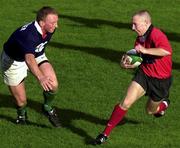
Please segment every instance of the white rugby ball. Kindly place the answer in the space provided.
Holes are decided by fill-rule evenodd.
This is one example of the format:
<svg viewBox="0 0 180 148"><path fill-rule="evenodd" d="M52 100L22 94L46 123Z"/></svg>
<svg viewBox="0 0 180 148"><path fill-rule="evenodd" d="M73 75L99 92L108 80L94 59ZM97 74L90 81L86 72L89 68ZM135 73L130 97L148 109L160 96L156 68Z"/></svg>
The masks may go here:
<svg viewBox="0 0 180 148"><path fill-rule="evenodd" d="M132 49L126 52L128 60L130 63L131 64L135 66L136 67L137 67L141 64L143 60L137 52L136 49Z"/></svg>
<svg viewBox="0 0 180 148"><path fill-rule="evenodd" d="M130 63L130 64L135 66L136 67L137 67L141 64L143 60L140 56L135 54L136 55L131 54L127 54L127 57L126 57Z"/></svg>

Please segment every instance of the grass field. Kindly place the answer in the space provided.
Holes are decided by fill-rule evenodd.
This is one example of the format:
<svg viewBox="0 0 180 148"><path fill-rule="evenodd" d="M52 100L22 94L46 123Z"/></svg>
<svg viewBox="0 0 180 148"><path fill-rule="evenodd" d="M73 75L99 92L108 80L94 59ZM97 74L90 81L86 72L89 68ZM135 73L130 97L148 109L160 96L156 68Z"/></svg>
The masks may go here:
<svg viewBox="0 0 180 148"><path fill-rule="evenodd" d="M174 82L170 93L171 105L167 113L163 118L159 119L146 115L144 107L147 99L145 96L133 106L128 112L126 124L118 126L112 133L107 143L98 147L111 148L180 148L180 105L179 103L180 87L179 83L180 79L179 71L180 73L180 14L180 0L79 0L5 0L1 0L0 3L0 46L2 50L3 44L14 30L21 25L34 20L36 11L45 4L56 8L59 12L59 26L50 43L47 48L46 53L55 69L60 84L60 88L54 104L60 114L62 122L62 128L53 128L46 118L42 115L41 106L43 101L42 96L42 91L34 77L30 74L26 81L28 101L28 116L31 123L26 126L19 126L13 123L16 117L16 112L12 98L7 88L4 84L1 77L0 82L0 148L79 148L77 147L85 148L94 147L88 143L100 133L104 128L114 106L123 96L132 77L133 71L121 69L119 65L119 61L122 54L127 50L132 48L136 34L131 31L131 16L134 11L141 9L147 9L151 12L153 20L153 24L165 31L170 41L174 51L173 58L173 70Z"/></svg>

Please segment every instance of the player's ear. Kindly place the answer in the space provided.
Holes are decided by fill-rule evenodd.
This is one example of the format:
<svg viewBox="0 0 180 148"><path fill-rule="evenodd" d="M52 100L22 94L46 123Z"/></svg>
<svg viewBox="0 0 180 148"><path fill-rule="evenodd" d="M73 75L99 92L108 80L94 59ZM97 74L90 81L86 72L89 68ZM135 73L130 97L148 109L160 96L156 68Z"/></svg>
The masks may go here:
<svg viewBox="0 0 180 148"><path fill-rule="evenodd" d="M152 23L150 21L149 18L146 18L145 20L145 24L148 26L150 26L148 25Z"/></svg>
<svg viewBox="0 0 180 148"><path fill-rule="evenodd" d="M45 23L43 23L45 22L41 20L42 21L39 21L40 28L41 27L43 27Z"/></svg>

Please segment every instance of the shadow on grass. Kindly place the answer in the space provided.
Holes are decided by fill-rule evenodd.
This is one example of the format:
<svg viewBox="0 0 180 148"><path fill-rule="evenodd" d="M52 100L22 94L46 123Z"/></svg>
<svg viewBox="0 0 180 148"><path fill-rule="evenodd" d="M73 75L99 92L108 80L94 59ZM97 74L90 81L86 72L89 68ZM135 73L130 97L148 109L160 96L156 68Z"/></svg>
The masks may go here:
<svg viewBox="0 0 180 148"><path fill-rule="evenodd" d="M179 71L180 69L180 63L174 62L173 63L173 69L175 69Z"/></svg>
<svg viewBox="0 0 180 148"><path fill-rule="evenodd" d="M9 95L0 94L0 108L3 107L11 108L15 108L16 107L14 103L13 104L14 100L13 97ZM35 123L31 121L28 120L27 125L34 126L42 128L49 128L49 129L52 127L43 124ZM3 119L4 119L14 124L16 124L15 122L16 118L17 117L13 118L9 116L5 115L3 115L1 113L0 118Z"/></svg>
<svg viewBox="0 0 180 148"><path fill-rule="evenodd" d="M76 50L84 52L90 54L97 56L104 59L109 60L112 62L120 63L120 62L122 55L126 52L116 51L112 49L104 48L100 47L96 47L80 46L68 44L64 44L59 42L53 42L53 41L48 44L48 45L56 48L61 48L59 49L63 48L72 50Z"/></svg>
<svg viewBox="0 0 180 148"><path fill-rule="evenodd" d="M131 23L126 23L114 21L99 19L95 19L87 18L76 16L72 16L61 14L58 16L61 18L70 20L76 23L78 23L81 25L76 25L77 27L86 26L84 27L95 28L99 28L101 26L105 25L114 27L119 29L123 28L121 29L131 29ZM165 32L165 33L169 39L169 40L177 42L180 42L180 35L179 33L171 32Z"/></svg>
<svg viewBox="0 0 180 148"><path fill-rule="evenodd" d="M80 46L68 44L64 44L59 42L53 42L53 41L49 43L49 46L61 49L63 48L71 50L76 50L84 52L90 54L94 55L107 60L110 60L111 62L120 63L120 60L122 56L125 52L117 51L116 51L112 49L104 48L100 47L96 47ZM180 63L174 62L173 63L173 69L180 70Z"/></svg>
<svg viewBox="0 0 180 148"><path fill-rule="evenodd" d="M42 128L46 128L51 129L51 127L43 124L35 123L31 121L28 120L27 123L27 125L38 127ZM14 125L15 123L16 125L15 120L14 118L3 115L0 115L0 118L3 119L4 119L13 123ZM24 125L19 125L21 126L26 126ZM18 125L17 125L17 126L18 126Z"/></svg>
<svg viewBox="0 0 180 148"><path fill-rule="evenodd" d="M79 24L80 25L76 25L77 27L81 27L83 26L91 28L98 28L104 25L110 26L113 27L117 28L121 29L119 28L131 29L131 25L130 23L126 23L114 21L99 19L87 18L76 16L72 16L61 14L58 16L61 18L70 20Z"/></svg>
<svg viewBox="0 0 180 148"><path fill-rule="evenodd" d="M60 21L62 19L67 19L76 23L77 24L65 24L68 25L80 27L96 28L98 28L104 25L111 26L116 28L131 29L131 25L130 23L126 23L114 21L100 19L88 18L76 16L72 16L63 14L59 14ZM37 13L37 11L33 11L33 13Z"/></svg>
<svg viewBox="0 0 180 148"><path fill-rule="evenodd" d="M131 29L131 23L127 23L114 21L101 19L88 18L77 16L72 16L63 14L59 14L59 18L62 19L67 19L76 23L79 23L77 24L65 24L68 25L74 26L81 27L98 28L105 25L108 26L114 27L120 29ZM168 32L164 31L170 41L180 42L180 34L175 32ZM33 13L37 13L37 11L33 11ZM129 21L131 19L130 17Z"/></svg>
<svg viewBox="0 0 180 148"><path fill-rule="evenodd" d="M106 125L107 121L108 120L100 119L97 117L90 114L79 111L77 111L70 109L63 109L56 107L57 111L61 118L61 121L62 127L66 128L70 130L74 133L82 137L84 137L86 145L87 144L91 144L91 142L93 139L83 128L79 127L75 127L72 123L73 120L83 120L96 124ZM8 95L0 94L0 107L13 108L16 106L13 104L13 100L12 96ZM34 101L30 99L28 99L28 107L29 107L35 110L36 112L41 113L43 112L41 110L42 104L36 101ZM138 124L141 123L137 121L132 119L126 118L118 125L131 124ZM13 123L14 123L15 119L6 115L2 114L4 115L0 115L0 118L4 119ZM43 128L52 128L45 125L40 124L31 122L29 120L29 125L31 125Z"/></svg>

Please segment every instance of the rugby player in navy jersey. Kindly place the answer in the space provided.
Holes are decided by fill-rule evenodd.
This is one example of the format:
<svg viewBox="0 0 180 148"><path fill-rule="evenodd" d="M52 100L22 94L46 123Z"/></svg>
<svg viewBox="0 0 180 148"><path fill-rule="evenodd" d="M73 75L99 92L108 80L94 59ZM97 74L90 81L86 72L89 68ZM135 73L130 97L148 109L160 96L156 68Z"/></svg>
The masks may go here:
<svg viewBox="0 0 180 148"><path fill-rule="evenodd" d="M45 48L52 36L55 30L58 26L58 12L54 9L50 7L42 7L37 13L36 20L21 27L16 30L4 44L1 61L1 66L3 74L4 81L8 86L11 93L16 100L17 110L17 115L16 124L27 124L27 113L26 109L27 101L25 87L25 79L27 76L27 72L29 69L37 79L39 83L43 89L44 103L42 108L44 113L48 117L50 121L55 127L59 127L60 123L59 118L55 110L52 106L52 101L56 94L58 87L58 83L56 75L54 70L52 66L49 62L45 54Z"/></svg>

